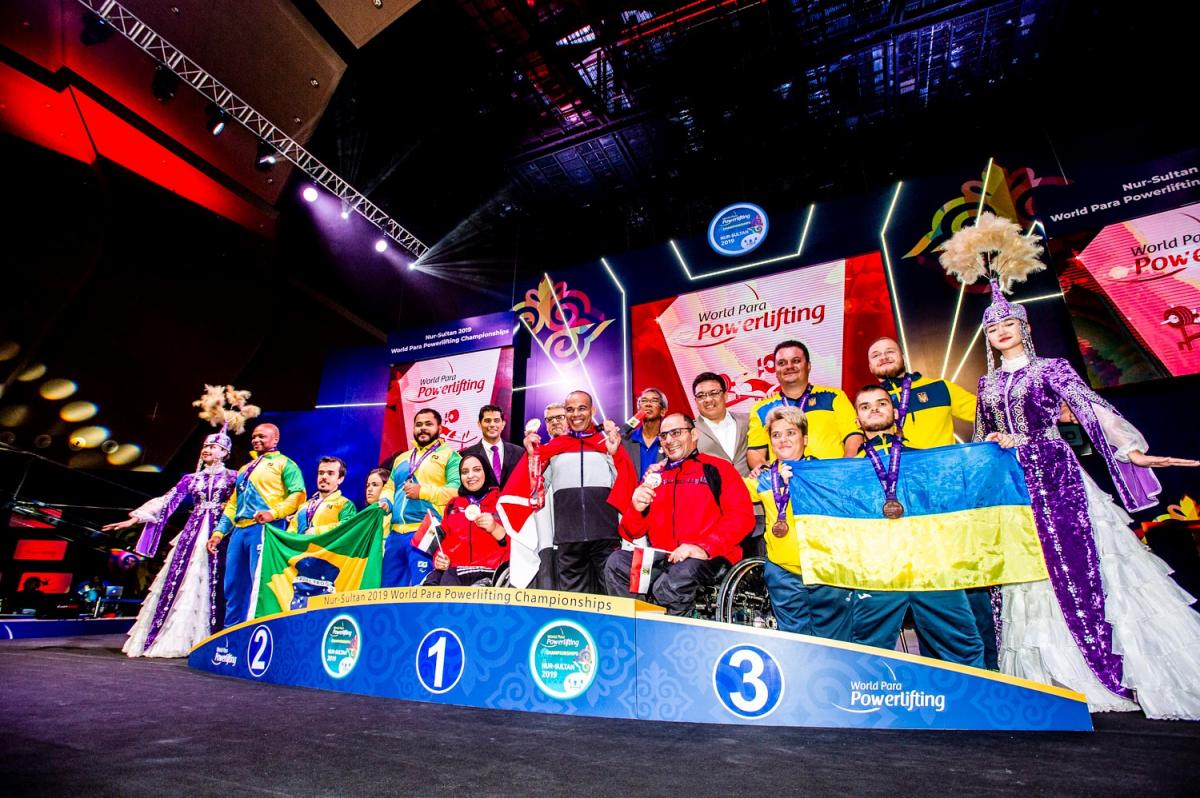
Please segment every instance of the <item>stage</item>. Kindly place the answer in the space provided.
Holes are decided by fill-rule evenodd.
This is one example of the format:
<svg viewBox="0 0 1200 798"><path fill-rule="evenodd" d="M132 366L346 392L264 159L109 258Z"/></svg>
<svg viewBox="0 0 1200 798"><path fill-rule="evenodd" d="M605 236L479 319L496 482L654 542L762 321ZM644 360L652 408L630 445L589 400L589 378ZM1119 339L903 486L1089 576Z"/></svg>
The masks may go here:
<svg viewBox="0 0 1200 798"><path fill-rule="evenodd" d="M189 795L588 795L592 796L758 794L871 795L1174 795L1191 794L1200 776L1200 724L1148 721L1139 714L1094 716L1095 733L920 732L774 728L583 718L468 708L286 687L214 676L188 668L184 660L129 660L119 653L122 636L11 641L0 645L0 728L0 775L8 793L31 796L72 794L136 796Z"/></svg>

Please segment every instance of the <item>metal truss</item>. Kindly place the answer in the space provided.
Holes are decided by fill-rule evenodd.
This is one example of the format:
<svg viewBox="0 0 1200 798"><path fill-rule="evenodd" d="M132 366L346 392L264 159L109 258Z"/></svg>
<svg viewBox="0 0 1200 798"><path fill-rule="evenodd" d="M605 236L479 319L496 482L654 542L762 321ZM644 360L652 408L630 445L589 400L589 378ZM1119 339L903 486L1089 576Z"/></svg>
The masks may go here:
<svg viewBox="0 0 1200 798"><path fill-rule="evenodd" d="M410 253L420 259L430 248L331 169L177 48L164 39L115 0L77 0L80 4L92 11L155 60L165 65L181 79L225 111L229 117L236 120L320 185L340 199L347 208L359 214Z"/></svg>

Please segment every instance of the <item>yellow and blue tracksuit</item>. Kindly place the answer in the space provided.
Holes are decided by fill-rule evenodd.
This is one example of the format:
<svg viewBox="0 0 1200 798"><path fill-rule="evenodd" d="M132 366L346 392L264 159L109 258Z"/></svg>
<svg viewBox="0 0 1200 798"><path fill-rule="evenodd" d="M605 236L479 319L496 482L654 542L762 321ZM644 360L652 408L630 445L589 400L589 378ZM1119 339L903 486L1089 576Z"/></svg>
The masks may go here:
<svg viewBox="0 0 1200 798"><path fill-rule="evenodd" d="M336 490L323 499L318 493L305 502L290 519L287 531L296 534L320 534L328 531L341 523L354 517L358 511L353 502Z"/></svg>
<svg viewBox="0 0 1200 798"><path fill-rule="evenodd" d="M227 501L214 535L229 536L223 582L226 606L224 626L229 627L249 619L254 609L250 605L263 537L263 526L253 520L258 511L270 511L276 520L271 525L283 530L286 518L296 512L306 494L302 473L292 460L275 450L261 454L251 453L252 460L238 471L234 490Z"/></svg>
<svg viewBox="0 0 1200 798"><path fill-rule="evenodd" d="M461 484L459 470L461 455L440 439L423 448L417 447L396 457L388 482L381 491L380 501L391 513L392 522L390 532L385 531L382 587L400 587L421 584L432 565L432 559L410 544L412 536L430 510L439 521L449 501L457 495ZM407 482L417 482L420 487L419 498L410 499L404 494L403 485ZM418 465L414 475L412 467L414 461Z"/></svg>
<svg viewBox="0 0 1200 798"><path fill-rule="evenodd" d="M925 654L942 660L979 668L985 667L983 644L965 590L915 591L869 591L857 590L854 604L852 642L890 650L895 647L906 612L911 608L916 628ZM866 457L866 446L873 446L879 453L886 468L893 438L888 435L878 435L867 440L860 448L859 457ZM879 523L889 523L881 514Z"/></svg>
<svg viewBox="0 0 1200 798"><path fill-rule="evenodd" d="M949 381L926 377L916 372L912 373L911 392L903 430L905 445L910 448L924 449L955 444L953 419L957 418L973 425L976 413L976 397L966 390ZM881 380L881 385L888 391L897 407L903 376L897 378Z"/></svg>
<svg viewBox="0 0 1200 798"><path fill-rule="evenodd" d="M845 457L845 441L847 437L860 433L854 408L844 392L836 388L812 384L812 391L799 409L806 414L808 425L807 442L805 453L819 459L832 459ZM795 401L786 400L781 393L775 392L754 403L749 414L748 445L750 449L770 449L769 433L765 426L765 421L772 408L786 404L797 406ZM776 454L769 450L767 461L776 460Z"/></svg>
<svg viewBox="0 0 1200 798"><path fill-rule="evenodd" d="M844 588L819 584L807 585L803 579L797 526L790 500L784 508L789 529L784 537L778 537L771 530L779 516L774 497L770 470L764 469L758 478L746 477L745 481L755 501L761 502L764 509L766 552L767 560L764 566L764 577L779 630L848 642L851 638L853 601L853 591ZM792 468L803 468L803 462L792 462Z"/></svg>

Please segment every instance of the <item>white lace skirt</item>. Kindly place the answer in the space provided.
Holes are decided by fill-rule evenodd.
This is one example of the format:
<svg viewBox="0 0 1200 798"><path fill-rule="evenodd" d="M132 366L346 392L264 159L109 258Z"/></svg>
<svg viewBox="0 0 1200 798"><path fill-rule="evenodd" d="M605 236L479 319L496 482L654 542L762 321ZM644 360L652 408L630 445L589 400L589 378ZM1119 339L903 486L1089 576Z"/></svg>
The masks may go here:
<svg viewBox="0 0 1200 798"><path fill-rule="evenodd" d="M176 548L179 536L171 542L172 550L153 582L134 625L130 630L123 651L130 657L144 656L169 658L186 656L194 645L209 635L210 606L209 583L209 562L206 544L209 537L209 525L206 517L199 531L174 603L153 644L146 649L145 642L157 608L160 595L172 562L179 552Z"/></svg>
<svg viewBox="0 0 1200 798"><path fill-rule="evenodd" d="M1170 578L1171 568L1144 545L1129 528L1132 519L1083 472L1089 514L1098 550L1107 619L1113 631L1113 651L1123 657L1123 685L1136 691L1136 699L1147 716L1152 718L1200 720L1200 615L1189 607L1195 600ZM1137 710L1137 705L1112 693L1093 675L1073 640L1049 580L1003 586L1003 636L999 659L1001 672L1041 683L1058 685L1085 694L1091 712Z"/></svg>

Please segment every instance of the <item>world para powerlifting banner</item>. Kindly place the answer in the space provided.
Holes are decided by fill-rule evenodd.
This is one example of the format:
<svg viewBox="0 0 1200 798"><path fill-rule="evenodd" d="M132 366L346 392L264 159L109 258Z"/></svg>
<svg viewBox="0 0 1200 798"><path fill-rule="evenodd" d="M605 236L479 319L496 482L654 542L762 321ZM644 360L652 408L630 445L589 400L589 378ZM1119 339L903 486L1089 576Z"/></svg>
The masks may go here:
<svg viewBox="0 0 1200 798"><path fill-rule="evenodd" d="M372 506L327 532L317 535L290 534L265 525L255 612L255 617L306 607L309 597L380 587L384 512L379 506Z"/></svg>

